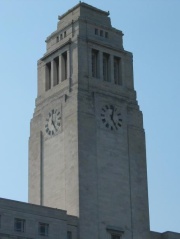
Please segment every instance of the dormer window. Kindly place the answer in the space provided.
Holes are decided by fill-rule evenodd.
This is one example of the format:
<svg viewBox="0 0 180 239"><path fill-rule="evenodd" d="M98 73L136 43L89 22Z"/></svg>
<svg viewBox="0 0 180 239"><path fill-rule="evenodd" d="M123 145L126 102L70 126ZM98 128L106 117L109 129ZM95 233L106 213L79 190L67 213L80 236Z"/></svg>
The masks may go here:
<svg viewBox="0 0 180 239"><path fill-rule="evenodd" d="M109 38L109 34L106 30L105 32L102 30L98 30L96 27L94 30L94 34L96 35L100 35L102 37Z"/></svg>

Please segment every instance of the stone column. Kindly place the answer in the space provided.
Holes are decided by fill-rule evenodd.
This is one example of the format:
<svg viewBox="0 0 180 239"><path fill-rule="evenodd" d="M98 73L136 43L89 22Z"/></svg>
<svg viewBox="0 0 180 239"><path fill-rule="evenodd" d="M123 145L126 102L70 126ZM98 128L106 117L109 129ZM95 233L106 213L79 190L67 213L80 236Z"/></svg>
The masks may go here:
<svg viewBox="0 0 180 239"><path fill-rule="evenodd" d="M123 85L124 73L124 62L123 58L120 58L119 70L120 84L121 85Z"/></svg>
<svg viewBox="0 0 180 239"><path fill-rule="evenodd" d="M51 62L51 74L50 72L51 76L51 89L54 85L54 72L55 68L54 70L55 64L53 59Z"/></svg>
<svg viewBox="0 0 180 239"><path fill-rule="evenodd" d="M60 59L61 57L60 61L61 73L61 82L67 79L68 77L68 69L69 63L68 65L68 61L67 57L68 59L67 52L63 52L65 53L62 53Z"/></svg>
<svg viewBox="0 0 180 239"><path fill-rule="evenodd" d="M62 81L62 57L60 54L59 59L59 83L63 82Z"/></svg>
<svg viewBox="0 0 180 239"><path fill-rule="evenodd" d="M67 79L71 78L70 77L70 50L68 50L67 53Z"/></svg>
<svg viewBox="0 0 180 239"><path fill-rule="evenodd" d="M92 48L88 48L88 60L89 58L88 63L88 75L91 79L92 75Z"/></svg>
<svg viewBox="0 0 180 239"><path fill-rule="evenodd" d="M99 51L98 67L99 69L98 74L100 79L103 81L103 52Z"/></svg>
<svg viewBox="0 0 180 239"><path fill-rule="evenodd" d="M109 61L110 59L109 66L110 66L109 69L109 74L110 80L109 81L113 83L114 83L114 56L112 55L110 55L109 59L110 57Z"/></svg>

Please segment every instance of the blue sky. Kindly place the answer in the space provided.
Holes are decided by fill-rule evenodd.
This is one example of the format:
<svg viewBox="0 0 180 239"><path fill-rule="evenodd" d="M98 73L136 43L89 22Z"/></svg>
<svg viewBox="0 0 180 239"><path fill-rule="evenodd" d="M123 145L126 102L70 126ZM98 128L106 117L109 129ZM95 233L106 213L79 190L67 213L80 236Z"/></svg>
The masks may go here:
<svg viewBox="0 0 180 239"><path fill-rule="evenodd" d="M111 21L113 26L123 31L124 35L124 48L134 54L134 78L138 101L144 116L144 126L146 135L149 198L151 229L159 232L172 231L180 232L180 172L180 152L179 148L180 122L180 91L180 0L114 0L108 1L86 0L85 2L94 6L110 12ZM1 92L0 96L1 110L0 119L1 129L0 146L1 144L0 157L1 168L0 179L0 197L8 198L27 202L28 166L28 148L29 124L33 114L37 89L37 61L45 52L46 47L45 42L46 37L56 29L58 17L70 8L76 5L79 1L39 0L0 0L0 74Z"/></svg>

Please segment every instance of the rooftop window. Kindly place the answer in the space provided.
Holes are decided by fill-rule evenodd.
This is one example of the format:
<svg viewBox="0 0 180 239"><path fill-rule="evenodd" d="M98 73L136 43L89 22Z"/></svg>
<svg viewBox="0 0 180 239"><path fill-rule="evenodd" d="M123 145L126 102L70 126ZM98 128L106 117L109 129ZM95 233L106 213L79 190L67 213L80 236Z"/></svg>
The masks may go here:
<svg viewBox="0 0 180 239"><path fill-rule="evenodd" d="M16 218L14 220L14 231L20 232L24 232L25 230L25 220L24 219Z"/></svg>
<svg viewBox="0 0 180 239"><path fill-rule="evenodd" d="M48 236L49 232L49 224L45 223L41 223L40 221L39 226L39 235L44 236Z"/></svg>

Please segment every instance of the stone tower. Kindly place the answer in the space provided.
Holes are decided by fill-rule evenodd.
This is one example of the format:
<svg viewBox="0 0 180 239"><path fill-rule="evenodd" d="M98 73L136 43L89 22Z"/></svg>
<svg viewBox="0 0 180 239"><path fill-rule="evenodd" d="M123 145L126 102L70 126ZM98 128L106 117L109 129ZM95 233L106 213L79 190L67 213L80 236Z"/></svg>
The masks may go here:
<svg viewBox="0 0 180 239"><path fill-rule="evenodd" d="M121 31L112 27L110 22L109 13L98 9L84 3L80 3L59 18L57 29L46 39L47 49L45 54L38 62L38 92L35 111L31 123L31 130L29 142L29 202L36 204L67 210L68 214L79 217L79 239L102 239L106 238L117 239L121 238L132 239L148 239L149 225L146 163L145 142L145 136L143 126L142 114L139 109L133 84L133 67L132 54L124 50L122 39L123 35Z"/></svg>

